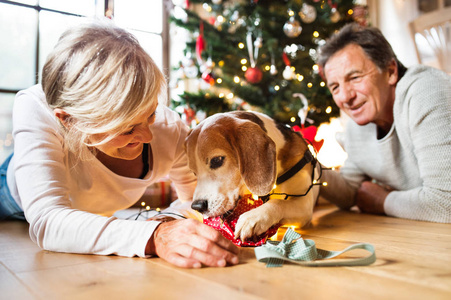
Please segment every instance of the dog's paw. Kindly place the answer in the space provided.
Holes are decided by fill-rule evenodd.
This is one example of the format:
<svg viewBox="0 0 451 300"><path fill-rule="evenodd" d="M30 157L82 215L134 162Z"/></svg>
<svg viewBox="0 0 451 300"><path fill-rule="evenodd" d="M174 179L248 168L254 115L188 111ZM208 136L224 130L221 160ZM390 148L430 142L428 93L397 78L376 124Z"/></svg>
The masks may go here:
<svg viewBox="0 0 451 300"><path fill-rule="evenodd" d="M235 226L235 238L244 241L248 238L259 235L265 232L273 225L278 222L261 213L258 209L255 209L242 214L239 218Z"/></svg>

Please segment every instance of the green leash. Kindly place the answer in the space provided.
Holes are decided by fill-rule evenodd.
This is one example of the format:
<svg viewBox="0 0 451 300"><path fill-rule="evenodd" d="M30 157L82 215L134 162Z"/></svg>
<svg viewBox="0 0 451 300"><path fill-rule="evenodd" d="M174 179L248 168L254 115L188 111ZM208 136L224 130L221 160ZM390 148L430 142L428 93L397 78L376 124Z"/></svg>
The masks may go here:
<svg viewBox="0 0 451 300"><path fill-rule="evenodd" d="M263 245L254 249L257 261L266 263L266 267L281 267L284 261L289 261L300 265L312 267L329 266L359 266L370 265L376 261L375 249L371 244L363 243L355 244L348 247L341 251L330 251L316 248L314 241L302 239L300 234L288 228L281 242L273 241L268 241ZM323 261L326 259L332 258L354 249L364 249L371 253L369 256L361 258L341 260L337 260Z"/></svg>

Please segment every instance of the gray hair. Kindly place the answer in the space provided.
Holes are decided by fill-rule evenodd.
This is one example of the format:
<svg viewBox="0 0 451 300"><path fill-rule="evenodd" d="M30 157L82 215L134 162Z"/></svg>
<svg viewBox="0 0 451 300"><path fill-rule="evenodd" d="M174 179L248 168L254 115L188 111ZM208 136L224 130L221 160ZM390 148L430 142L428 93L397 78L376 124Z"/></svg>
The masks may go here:
<svg viewBox="0 0 451 300"><path fill-rule="evenodd" d="M398 69L398 80L404 75L406 68L397 58L391 46L379 29L370 27L364 27L356 23L348 23L339 32L330 37L324 45L319 48L319 52L318 63L323 70L328 60L336 53L350 44L355 44L361 47L370 60L373 61L380 70L386 70L392 60L396 61Z"/></svg>

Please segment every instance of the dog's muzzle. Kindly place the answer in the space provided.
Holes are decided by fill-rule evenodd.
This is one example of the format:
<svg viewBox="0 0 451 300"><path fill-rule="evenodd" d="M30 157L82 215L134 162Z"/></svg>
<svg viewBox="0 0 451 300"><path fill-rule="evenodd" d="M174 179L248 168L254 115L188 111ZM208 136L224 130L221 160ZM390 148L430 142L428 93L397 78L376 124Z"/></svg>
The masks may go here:
<svg viewBox="0 0 451 300"><path fill-rule="evenodd" d="M191 206L192 210L193 209L201 213L202 213L208 210L208 201L206 200L194 200Z"/></svg>

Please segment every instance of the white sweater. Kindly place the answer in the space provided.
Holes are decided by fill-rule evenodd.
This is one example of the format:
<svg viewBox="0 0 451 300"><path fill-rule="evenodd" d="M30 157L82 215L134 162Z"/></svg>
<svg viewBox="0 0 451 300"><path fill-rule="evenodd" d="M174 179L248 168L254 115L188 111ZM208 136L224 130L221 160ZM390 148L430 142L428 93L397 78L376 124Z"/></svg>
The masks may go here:
<svg viewBox="0 0 451 300"><path fill-rule="evenodd" d="M143 180L120 176L112 172L93 156L92 160L72 165L68 159L68 154L63 151L63 138L58 132L58 125L45 100L45 96L39 84L26 90L19 92L15 100L13 112L13 135L15 142L14 155L8 168L7 181L13 197L23 209L27 220L30 224L30 238L44 249L61 252L104 254L115 254L123 256L144 256L145 246L159 222L153 221L141 221L121 220L112 216L115 211L127 208L139 200L147 187L162 177L168 175L175 185L178 196L182 201L191 201L196 183L195 177L188 167L183 145L188 129L182 122L178 114L164 106L158 105L155 123L150 126L154 139L150 142L153 158L153 167Z"/></svg>
<svg viewBox="0 0 451 300"><path fill-rule="evenodd" d="M441 71L423 66L416 66L409 69L397 84L394 108L394 123L389 133L378 141L376 125L372 123L361 127L351 120L347 124L344 148L348 154L348 158L339 173L327 171L323 174L329 186L321 189L321 193L325 198L343 208L348 208L354 205L354 194L362 181L372 179L383 185L387 185L395 189L386 198L384 208L386 215L404 218L437 222L451 223L451 77Z"/></svg>

